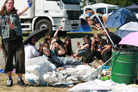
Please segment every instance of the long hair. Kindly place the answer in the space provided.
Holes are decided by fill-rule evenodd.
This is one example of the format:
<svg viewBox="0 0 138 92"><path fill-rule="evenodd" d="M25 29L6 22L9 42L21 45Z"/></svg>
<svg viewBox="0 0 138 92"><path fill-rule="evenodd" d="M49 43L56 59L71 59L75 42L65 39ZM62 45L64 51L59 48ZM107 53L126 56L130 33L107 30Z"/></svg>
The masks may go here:
<svg viewBox="0 0 138 92"><path fill-rule="evenodd" d="M70 36L66 36L64 40L65 45L64 43L64 45L66 54L69 54L70 57L73 53L71 41L71 37ZM70 41L70 42L67 46L66 41Z"/></svg>
<svg viewBox="0 0 138 92"><path fill-rule="evenodd" d="M47 43L42 43L39 49L39 56L42 56L43 54L43 47L49 48L49 44Z"/></svg>
<svg viewBox="0 0 138 92"><path fill-rule="evenodd" d="M0 15L4 16L7 12L6 9L5 4L10 0L6 0L0 11ZM17 11L14 6L12 10L14 12L12 13L17 13ZM13 4L14 4L14 0L13 0Z"/></svg>
<svg viewBox="0 0 138 92"><path fill-rule="evenodd" d="M97 37L100 39L97 44L97 48L99 48L99 45L102 45L102 40L103 40L100 34L96 33L95 33L93 37L99 36ZM97 43L93 44L96 45L96 44Z"/></svg>
<svg viewBox="0 0 138 92"><path fill-rule="evenodd" d="M83 40L88 39L90 41L91 41L90 37L87 35L86 34L83 38Z"/></svg>

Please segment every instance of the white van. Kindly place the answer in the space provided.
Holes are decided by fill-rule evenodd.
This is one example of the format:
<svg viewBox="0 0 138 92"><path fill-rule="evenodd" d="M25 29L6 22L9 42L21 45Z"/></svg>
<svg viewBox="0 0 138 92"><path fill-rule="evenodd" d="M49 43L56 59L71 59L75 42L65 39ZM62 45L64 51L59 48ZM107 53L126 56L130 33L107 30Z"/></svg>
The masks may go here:
<svg viewBox="0 0 138 92"><path fill-rule="evenodd" d="M110 14L111 15L114 11L115 10L119 8L117 7L119 6L110 4L102 3L98 3L96 4L84 6L84 8L83 13L87 12L86 11L91 9L96 11L96 13L101 13L103 18L103 21L106 21Z"/></svg>

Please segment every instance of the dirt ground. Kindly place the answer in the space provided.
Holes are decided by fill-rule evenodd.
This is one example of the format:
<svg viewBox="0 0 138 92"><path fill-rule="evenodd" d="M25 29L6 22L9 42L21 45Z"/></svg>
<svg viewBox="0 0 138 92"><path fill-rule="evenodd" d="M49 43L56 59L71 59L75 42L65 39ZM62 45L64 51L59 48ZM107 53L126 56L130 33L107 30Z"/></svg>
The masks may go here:
<svg viewBox="0 0 138 92"><path fill-rule="evenodd" d="M72 87L53 87L45 86L47 87L41 86L33 86L21 87L17 85L17 76L14 72L13 75L13 83L14 83L13 87L6 87L7 75L5 74L0 73L0 92L68 92L66 91ZM75 33L73 34L67 34L67 36L71 36L72 40L72 47L74 48L72 48L74 52L77 50L77 41L81 41L82 45L83 43L83 37L84 35L88 35L88 33L78 34L79 33L75 34ZM4 64L4 57L2 51L0 53L0 69L3 68ZM37 42L36 47L39 48L39 42ZM93 36L90 32L89 36L91 37ZM27 83L26 80L25 83ZM23 77L24 79L24 76Z"/></svg>
<svg viewBox="0 0 138 92"><path fill-rule="evenodd" d="M68 92L66 91L70 88L68 87L55 87L41 86L33 86L21 87L17 85L17 76L14 72L13 75L13 83L14 83L13 87L6 87L6 85L7 75L5 74L1 74L0 72L0 92ZM26 80L25 83L27 83Z"/></svg>
<svg viewBox="0 0 138 92"><path fill-rule="evenodd" d="M17 84L17 76L14 72L13 75L13 80L14 84L13 87L6 87L7 75L8 74L4 74L0 73L0 92L67 92L67 90L71 88L67 87L51 87L45 86L47 87L41 86L32 86L28 87L30 86L25 87L21 87L15 84ZM77 41L81 41L83 44L83 37L77 38L76 37L72 39L73 52L74 51L78 50L77 49L77 43L76 45ZM2 51L0 53L0 69L3 68L4 64L5 64L4 59L4 57ZM37 49L39 46L39 41L36 45ZM26 80L25 83L27 83ZM23 77L24 79L24 76Z"/></svg>

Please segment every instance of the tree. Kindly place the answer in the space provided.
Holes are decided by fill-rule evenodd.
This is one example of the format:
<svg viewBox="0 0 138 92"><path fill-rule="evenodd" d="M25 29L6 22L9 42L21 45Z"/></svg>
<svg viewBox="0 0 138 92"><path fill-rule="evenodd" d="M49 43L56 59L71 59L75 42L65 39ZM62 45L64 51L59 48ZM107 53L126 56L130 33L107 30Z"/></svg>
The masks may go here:
<svg viewBox="0 0 138 92"><path fill-rule="evenodd" d="M106 3L118 5L122 7L124 7L132 4L133 3L138 4L138 0L102 0L103 3Z"/></svg>

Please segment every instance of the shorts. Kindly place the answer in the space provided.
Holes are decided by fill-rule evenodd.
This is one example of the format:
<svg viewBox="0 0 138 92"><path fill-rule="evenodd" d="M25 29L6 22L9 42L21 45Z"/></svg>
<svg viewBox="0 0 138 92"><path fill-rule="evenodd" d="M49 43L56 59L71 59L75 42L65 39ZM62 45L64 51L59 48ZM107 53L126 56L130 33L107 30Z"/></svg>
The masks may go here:
<svg viewBox="0 0 138 92"><path fill-rule="evenodd" d="M15 58L15 62L16 72L17 74L22 73L20 74L25 74L25 56L24 49L24 45L22 41L21 42L17 41L3 41L3 43L2 43L5 59L5 67L4 71L7 72L13 71L13 55Z"/></svg>

